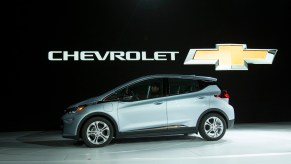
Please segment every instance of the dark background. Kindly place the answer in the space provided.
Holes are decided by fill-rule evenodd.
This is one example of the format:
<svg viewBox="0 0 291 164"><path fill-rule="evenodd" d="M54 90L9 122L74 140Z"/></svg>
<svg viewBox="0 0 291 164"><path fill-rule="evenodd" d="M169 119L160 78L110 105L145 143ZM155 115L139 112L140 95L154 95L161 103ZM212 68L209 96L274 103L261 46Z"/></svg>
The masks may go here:
<svg viewBox="0 0 291 164"><path fill-rule="evenodd" d="M199 1L169 0L93 1L27 1L16 4L16 36L15 40L16 54L9 61L10 66L4 69L5 75L9 79L7 87L11 92L5 95L6 103L1 121L1 131L28 130L50 130L59 129L60 118L64 109L73 103L98 95L116 86L140 76L151 74L169 73L202 75L217 77L220 84L229 91L231 98L230 102L235 108L237 123L291 121L291 110L288 106L290 99L290 81L285 79L290 75L290 25L288 28L290 9L289 1L283 0L270 1L241 0L203 0ZM272 65L249 65L249 71L215 71L214 65L182 65L190 48L214 48L216 43L230 43L247 44L248 48L279 49ZM71 61L54 62L48 61L48 52L53 50L66 51L98 51L102 52L118 50L125 51L146 51L150 56L155 51L179 51L175 61L160 62L122 61L93 62Z"/></svg>

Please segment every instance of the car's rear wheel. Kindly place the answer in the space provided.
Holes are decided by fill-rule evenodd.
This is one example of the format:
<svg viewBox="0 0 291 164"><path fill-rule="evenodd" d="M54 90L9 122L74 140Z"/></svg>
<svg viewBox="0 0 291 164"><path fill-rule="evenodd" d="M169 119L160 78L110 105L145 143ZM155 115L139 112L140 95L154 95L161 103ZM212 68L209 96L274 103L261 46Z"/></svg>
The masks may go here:
<svg viewBox="0 0 291 164"><path fill-rule="evenodd" d="M112 139L113 135L113 129L112 125L107 119L100 117L96 117L89 119L84 125L82 129L82 137L84 141L85 144L89 147L102 147L110 143Z"/></svg>
<svg viewBox="0 0 291 164"><path fill-rule="evenodd" d="M226 131L226 123L224 119L221 115L215 113L211 113L206 115L202 118L202 119L199 125L199 133L205 140L210 141L216 141L222 138L224 135Z"/></svg>

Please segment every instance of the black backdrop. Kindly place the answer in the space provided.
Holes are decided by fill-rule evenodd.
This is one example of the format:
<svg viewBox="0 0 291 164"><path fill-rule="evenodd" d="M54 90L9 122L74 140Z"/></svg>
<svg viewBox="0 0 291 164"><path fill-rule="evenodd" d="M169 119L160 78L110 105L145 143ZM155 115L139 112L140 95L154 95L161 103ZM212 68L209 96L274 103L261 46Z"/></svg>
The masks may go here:
<svg viewBox="0 0 291 164"><path fill-rule="evenodd" d="M9 131L18 130L46 130L59 129L59 120L64 109L71 104L100 94L116 86L134 78L144 75L165 73L192 74L217 77L220 84L230 92L231 102L235 109L237 122L266 122L291 121L289 104L290 94L290 82L284 78L290 75L289 59L291 59L289 50L290 38L290 20L287 16L290 12L289 2L285 0L268 1L242 0L215 0L188 1L180 0L143 0L121 1L92 1L40 1L34 2L26 1L16 5L16 53L11 60L11 69L4 70L13 82L8 85L11 92L5 96L7 99L5 112L1 117L10 118L10 122L2 119L1 130ZM249 71L215 71L213 65L196 66L192 65L182 65L190 48L214 48L216 43L238 43L247 44L248 48L275 48L279 50L272 65L249 65ZM156 51L179 51L175 61L157 62L128 61L84 62L80 61L58 62L48 61L48 52L53 50L68 51L99 51L103 53L108 50L135 51L146 51L149 55Z"/></svg>

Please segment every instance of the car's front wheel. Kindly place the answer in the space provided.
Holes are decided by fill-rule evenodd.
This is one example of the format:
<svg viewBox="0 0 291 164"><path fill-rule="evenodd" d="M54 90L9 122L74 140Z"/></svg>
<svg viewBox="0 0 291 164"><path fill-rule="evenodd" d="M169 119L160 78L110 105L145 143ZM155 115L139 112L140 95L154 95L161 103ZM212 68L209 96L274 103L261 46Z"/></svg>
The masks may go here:
<svg viewBox="0 0 291 164"><path fill-rule="evenodd" d="M216 141L220 139L224 136L226 129L226 123L224 119L221 115L215 113L211 113L206 115L202 118L202 119L199 125L199 133L205 140L210 141Z"/></svg>
<svg viewBox="0 0 291 164"><path fill-rule="evenodd" d="M106 145L110 143L112 139L113 135L113 129L112 125L107 119L100 117L95 117L90 119L84 124L84 125L82 129L82 137L84 141L85 144L89 147L101 147Z"/></svg>

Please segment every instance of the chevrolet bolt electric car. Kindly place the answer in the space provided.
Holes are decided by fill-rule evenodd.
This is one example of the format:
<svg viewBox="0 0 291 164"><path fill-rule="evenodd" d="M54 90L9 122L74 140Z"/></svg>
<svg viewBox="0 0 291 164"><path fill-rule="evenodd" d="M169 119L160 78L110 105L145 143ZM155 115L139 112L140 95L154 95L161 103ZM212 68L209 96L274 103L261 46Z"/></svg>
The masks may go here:
<svg viewBox="0 0 291 164"><path fill-rule="evenodd" d="M229 105L229 94L218 86L216 78L191 75L148 75L128 82L99 96L72 105L67 108L62 118L63 126L63 137L77 139L82 139L88 147L101 147L110 143L113 138L136 137L166 135L199 133L206 141L215 141L220 139L224 136L226 129L233 126L235 118L233 106Z"/></svg>

